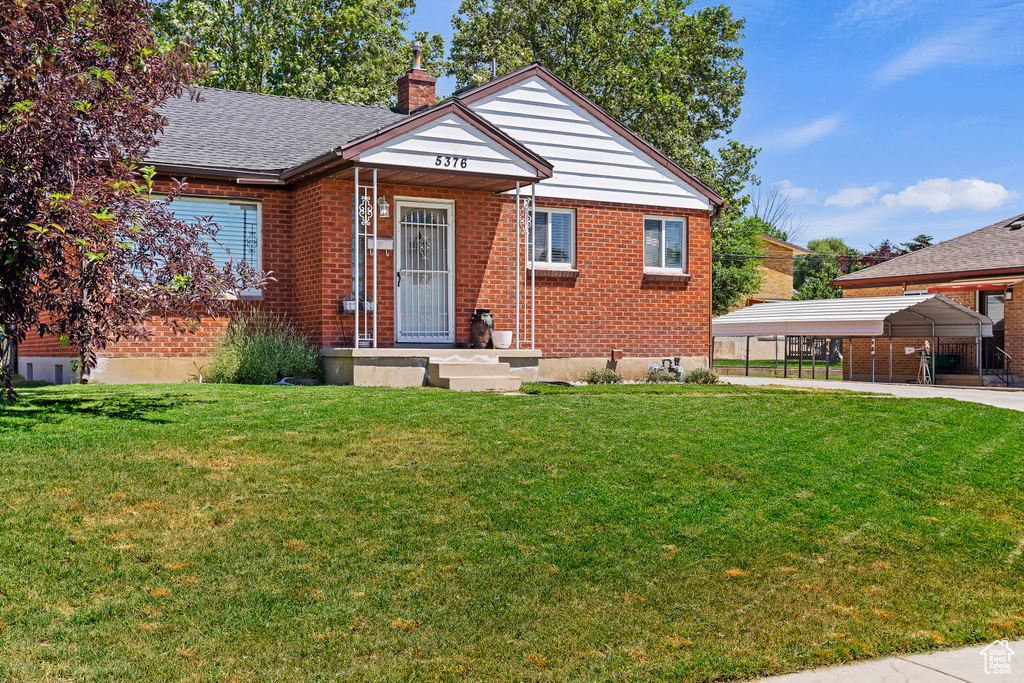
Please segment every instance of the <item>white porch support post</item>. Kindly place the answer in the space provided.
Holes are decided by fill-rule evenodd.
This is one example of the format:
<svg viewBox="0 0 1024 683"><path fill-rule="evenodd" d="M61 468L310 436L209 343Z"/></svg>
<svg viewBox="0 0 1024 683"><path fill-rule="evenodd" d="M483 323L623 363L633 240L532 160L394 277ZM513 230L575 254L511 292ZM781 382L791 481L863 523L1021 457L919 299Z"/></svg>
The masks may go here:
<svg viewBox="0 0 1024 683"><path fill-rule="evenodd" d="M353 243L354 271L353 275L354 297L356 301L353 334L353 349L359 349L360 319L359 264L359 235L361 230L360 201L360 180L359 167L355 165L354 172L355 183L354 187L353 220L354 236Z"/></svg>
<svg viewBox="0 0 1024 683"><path fill-rule="evenodd" d="M876 345L876 339L873 335L871 345L871 359L872 365L871 378L871 382L875 383L876 379L875 374Z"/></svg>
<svg viewBox="0 0 1024 683"><path fill-rule="evenodd" d="M516 183L516 216L515 231L516 235L515 284L515 337L516 349L521 349L521 340L520 313L521 306L520 285L520 252L522 224L521 185L518 180Z"/></svg>
<svg viewBox="0 0 1024 683"><path fill-rule="evenodd" d="M378 273L377 268L378 234L378 172L376 168L373 171L373 200L372 204L373 218L373 265L372 269L373 285L372 287L374 306L373 305L372 346L376 349L378 345L377 336L378 295L377 290Z"/></svg>
<svg viewBox="0 0 1024 683"><path fill-rule="evenodd" d="M530 220L531 232L533 236L530 253L531 275L531 320L530 324L531 334L531 349L535 349L535 300L536 296L535 287L536 270L535 263L535 240L536 192L536 182L531 187L532 191L531 206L531 216Z"/></svg>

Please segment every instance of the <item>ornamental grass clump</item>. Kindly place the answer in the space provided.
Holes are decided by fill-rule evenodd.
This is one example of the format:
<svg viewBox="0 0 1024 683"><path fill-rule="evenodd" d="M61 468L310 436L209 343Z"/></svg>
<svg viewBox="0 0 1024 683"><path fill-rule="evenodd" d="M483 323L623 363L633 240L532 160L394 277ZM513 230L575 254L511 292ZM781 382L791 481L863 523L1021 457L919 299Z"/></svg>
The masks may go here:
<svg viewBox="0 0 1024 683"><path fill-rule="evenodd" d="M717 384L719 380L718 376L715 372L708 368L699 367L685 373L683 381L688 384Z"/></svg>
<svg viewBox="0 0 1024 683"><path fill-rule="evenodd" d="M319 355L319 348L302 335L285 317L255 308L235 313L207 371L202 380L215 383L266 384L276 383L284 378L322 380L322 367Z"/></svg>
<svg viewBox="0 0 1024 683"><path fill-rule="evenodd" d="M580 377L580 381L587 384L618 384L623 382L623 375L609 368L592 368L584 372Z"/></svg>

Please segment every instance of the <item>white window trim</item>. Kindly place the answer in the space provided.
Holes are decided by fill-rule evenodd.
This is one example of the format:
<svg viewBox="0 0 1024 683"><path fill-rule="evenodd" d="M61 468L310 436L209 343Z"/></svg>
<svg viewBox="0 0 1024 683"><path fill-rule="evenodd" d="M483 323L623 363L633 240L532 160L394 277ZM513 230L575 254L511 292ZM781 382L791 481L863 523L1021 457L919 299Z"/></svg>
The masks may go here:
<svg viewBox="0 0 1024 683"><path fill-rule="evenodd" d="M258 272L263 272L263 221L262 208L263 200L259 198L213 195L199 195L182 193L176 198L194 201L241 203L255 204L257 213L257 240L256 257L257 263L254 268ZM263 291L255 287L235 294L230 294L224 297L228 300L261 300L263 296ZM153 193L153 197L160 197L166 199L167 195L163 193Z"/></svg>
<svg viewBox="0 0 1024 683"><path fill-rule="evenodd" d="M645 225L647 220L657 220L661 222L660 257L660 263L664 265L666 253L665 221L677 221L683 223L682 246L682 262L680 267L650 266L644 264L643 269L645 274L660 275L689 275L689 255L688 251L689 226L687 217L656 215L645 215L643 219L641 235L642 244L641 257L643 263L646 255L644 241L645 235Z"/></svg>
<svg viewBox="0 0 1024 683"><path fill-rule="evenodd" d="M549 261L531 260L531 264L538 270L574 271L576 267L576 232L577 228L576 217L576 211L572 209L545 207L536 207L535 213L548 213L546 243ZM570 214L570 255L568 263L551 262L551 221L549 216L553 213L559 213Z"/></svg>

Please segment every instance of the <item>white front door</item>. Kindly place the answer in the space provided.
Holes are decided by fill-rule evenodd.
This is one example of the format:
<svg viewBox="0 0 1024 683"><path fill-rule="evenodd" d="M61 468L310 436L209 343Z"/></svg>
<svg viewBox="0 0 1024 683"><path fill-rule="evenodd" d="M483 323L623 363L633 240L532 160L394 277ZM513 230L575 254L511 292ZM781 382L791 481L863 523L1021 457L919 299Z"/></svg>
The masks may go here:
<svg viewBox="0 0 1024 683"><path fill-rule="evenodd" d="M410 199L396 201L396 242L395 247L396 287L396 341L402 343L424 343L429 344L454 343L454 202Z"/></svg>

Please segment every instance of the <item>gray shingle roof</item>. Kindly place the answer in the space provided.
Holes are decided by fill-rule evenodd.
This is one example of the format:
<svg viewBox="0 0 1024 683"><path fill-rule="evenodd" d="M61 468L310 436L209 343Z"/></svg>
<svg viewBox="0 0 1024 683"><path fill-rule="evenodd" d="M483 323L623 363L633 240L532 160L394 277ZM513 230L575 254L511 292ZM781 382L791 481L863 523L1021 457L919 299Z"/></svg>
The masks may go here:
<svg viewBox="0 0 1024 683"><path fill-rule="evenodd" d="M842 284L851 284L862 280L891 279L938 274L1017 269L1024 273L1024 228L1011 226L1024 220L1023 214L996 223L972 232L838 278L836 282Z"/></svg>
<svg viewBox="0 0 1024 683"><path fill-rule="evenodd" d="M277 172L291 168L326 153L347 142L403 119L406 115L381 107L321 101L209 88L199 88L202 97L198 103L185 97L168 102L162 111L169 120L159 145L150 152L147 162L167 166L189 166L250 171Z"/></svg>

